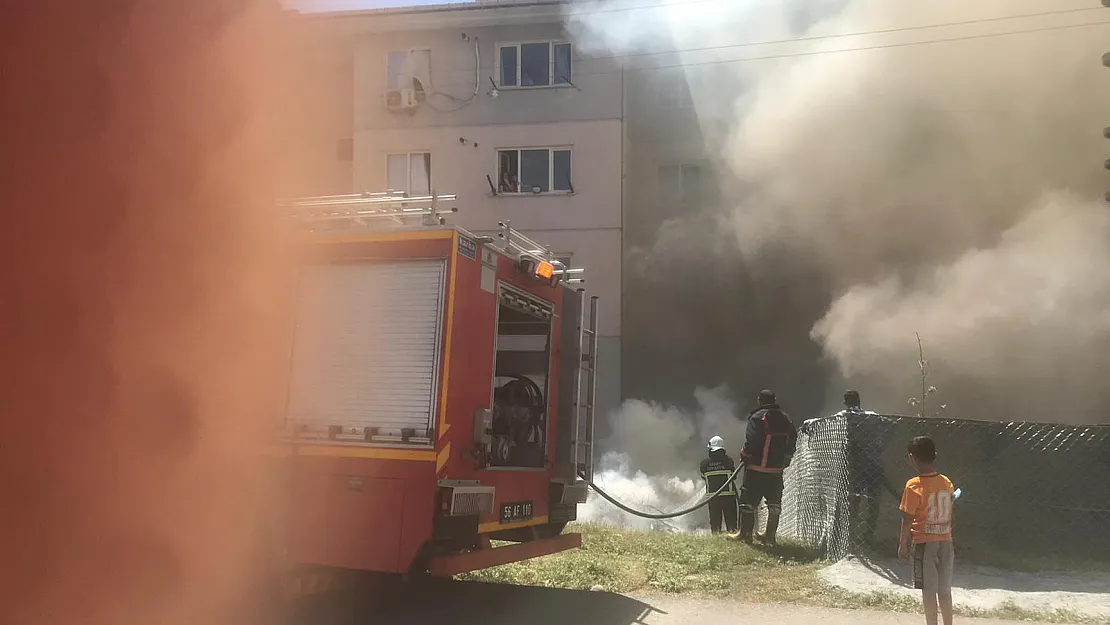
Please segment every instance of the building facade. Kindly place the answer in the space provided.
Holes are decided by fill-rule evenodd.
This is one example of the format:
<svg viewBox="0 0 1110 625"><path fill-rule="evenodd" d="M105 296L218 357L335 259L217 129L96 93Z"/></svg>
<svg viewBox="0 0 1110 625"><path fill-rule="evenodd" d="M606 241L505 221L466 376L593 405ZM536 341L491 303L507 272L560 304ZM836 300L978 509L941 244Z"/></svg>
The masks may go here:
<svg viewBox="0 0 1110 625"><path fill-rule="evenodd" d="M668 4L652 0L631 0L607 6L584 0L443 0L441 5L328 14L317 19L345 45L350 63L350 180L352 190L404 189L458 194L457 224L486 235L504 220L586 270L586 290L602 299L598 399L599 437L605 437L605 417L627 398L690 406L696 388L727 384L743 405L771 385L801 414L821 409L831 371L808 333L830 304L822 268L795 257L779 259L767 251L757 267L747 267L732 228L743 228L749 185L730 170L729 145L747 107L755 101L754 77L743 70L751 41L738 31L734 42L725 33L711 42L672 39L673 31L635 11L657 12ZM657 29L615 46L626 51L596 54L568 28L568 23L617 24L624 38L640 23L656 23ZM844 0L788 0L781 4L794 35L842 8Z"/></svg>
<svg viewBox="0 0 1110 625"><path fill-rule="evenodd" d="M349 43L353 61L352 189L358 190L402 190L416 194L434 192L457 194L459 211L451 221L478 234L496 235L498 222L505 222L560 255L572 267L584 268L585 289L600 298L597 414L603 417L621 402L623 142L623 89L621 69L617 64L590 63L589 73L577 69L584 62L563 27L561 2L531 2L526 6L476 4L332 14L319 18Z"/></svg>
<svg viewBox="0 0 1110 625"><path fill-rule="evenodd" d="M296 67L286 67L286 80L281 97L282 133L278 140L276 159L275 194L280 197L314 196L348 193L352 191L353 165L353 67L352 40L315 21L305 21L290 31L290 38L285 42L289 49L289 57L300 60Z"/></svg>

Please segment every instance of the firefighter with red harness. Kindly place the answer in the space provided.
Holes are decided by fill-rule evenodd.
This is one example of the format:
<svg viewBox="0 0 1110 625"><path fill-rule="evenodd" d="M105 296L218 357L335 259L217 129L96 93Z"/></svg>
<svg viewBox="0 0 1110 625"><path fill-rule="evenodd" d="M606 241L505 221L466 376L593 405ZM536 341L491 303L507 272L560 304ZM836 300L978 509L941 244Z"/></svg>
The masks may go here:
<svg viewBox="0 0 1110 625"><path fill-rule="evenodd" d="M759 407L749 415L746 433L746 440L741 456L746 464L740 498L740 540L750 544L753 540L757 509L762 501L766 501L768 512L766 530L757 537L763 544L774 545L781 512L783 489L783 471L790 463L796 449L797 431L789 415L781 409L773 392L769 390L759 392Z"/></svg>

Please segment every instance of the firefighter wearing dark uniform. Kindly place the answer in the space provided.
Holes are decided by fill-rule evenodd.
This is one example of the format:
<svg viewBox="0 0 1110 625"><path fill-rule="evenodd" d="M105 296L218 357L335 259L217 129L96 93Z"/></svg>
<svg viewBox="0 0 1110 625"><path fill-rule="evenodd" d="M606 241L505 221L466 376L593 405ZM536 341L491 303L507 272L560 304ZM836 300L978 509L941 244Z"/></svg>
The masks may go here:
<svg viewBox="0 0 1110 625"><path fill-rule="evenodd" d="M714 535L721 532L722 518L729 534L736 533L738 514L735 483L732 477L736 467L734 461L725 451L723 439L719 436L712 436L707 446L709 456L700 462L700 471L706 484L707 494L713 494L724 485L724 490L710 499L708 504L711 530Z"/></svg>
<svg viewBox="0 0 1110 625"><path fill-rule="evenodd" d="M833 416L845 418L847 427L847 441L846 456L848 460L849 480L852 496L849 502L849 516L852 526L853 539L868 545L872 544L880 512L880 499L884 487L896 496L896 492L887 480L882 460L886 443L888 420L873 412L862 410L859 392L849 389L844 395L845 410Z"/></svg>
<svg viewBox="0 0 1110 625"><path fill-rule="evenodd" d="M746 433L746 441L741 455L746 464L740 499L740 540L752 543L757 510L761 502L766 500L768 515L766 530L757 537L766 544L775 544L781 511L783 488L783 471L788 466L795 452L797 443L797 431L788 414L780 408L773 391L765 390L759 393L759 407L749 415Z"/></svg>

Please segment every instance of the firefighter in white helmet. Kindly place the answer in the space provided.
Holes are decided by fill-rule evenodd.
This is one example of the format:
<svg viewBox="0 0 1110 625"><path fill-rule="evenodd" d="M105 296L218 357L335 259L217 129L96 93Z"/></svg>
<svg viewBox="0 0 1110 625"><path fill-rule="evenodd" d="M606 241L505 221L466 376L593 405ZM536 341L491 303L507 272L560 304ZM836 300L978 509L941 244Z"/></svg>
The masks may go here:
<svg viewBox="0 0 1110 625"><path fill-rule="evenodd" d="M708 503L711 530L714 535L721 532L722 518L729 534L737 532L738 510L735 485L732 475L735 470L735 461L725 452L723 439L719 436L713 436L707 444L708 457L701 461L700 471L706 484L707 494L713 494L724 485L724 489Z"/></svg>

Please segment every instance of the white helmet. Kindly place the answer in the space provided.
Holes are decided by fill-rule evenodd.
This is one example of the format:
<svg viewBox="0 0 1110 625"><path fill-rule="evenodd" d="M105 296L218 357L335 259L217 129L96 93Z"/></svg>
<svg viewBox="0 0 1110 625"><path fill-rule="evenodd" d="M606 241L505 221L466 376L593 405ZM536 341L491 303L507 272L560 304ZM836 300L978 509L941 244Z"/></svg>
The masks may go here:
<svg viewBox="0 0 1110 625"><path fill-rule="evenodd" d="M714 436L710 438L707 446L708 450L713 451L720 450L724 448L724 441L722 437L718 436Z"/></svg>

